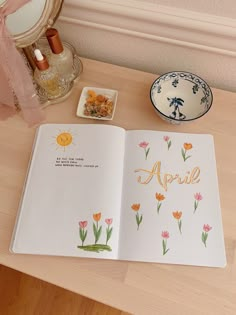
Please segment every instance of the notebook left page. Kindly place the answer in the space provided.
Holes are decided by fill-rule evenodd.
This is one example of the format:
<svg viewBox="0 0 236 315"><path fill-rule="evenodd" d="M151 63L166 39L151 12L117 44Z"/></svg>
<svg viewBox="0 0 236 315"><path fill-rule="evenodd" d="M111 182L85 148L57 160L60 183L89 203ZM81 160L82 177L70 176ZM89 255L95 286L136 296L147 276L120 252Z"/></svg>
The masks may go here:
<svg viewBox="0 0 236 315"><path fill-rule="evenodd" d="M116 259L117 257L120 216L124 150L125 131L121 128L113 126L99 125L57 124L47 124L39 127L23 195L13 236L11 250L16 253L88 257Z"/></svg>

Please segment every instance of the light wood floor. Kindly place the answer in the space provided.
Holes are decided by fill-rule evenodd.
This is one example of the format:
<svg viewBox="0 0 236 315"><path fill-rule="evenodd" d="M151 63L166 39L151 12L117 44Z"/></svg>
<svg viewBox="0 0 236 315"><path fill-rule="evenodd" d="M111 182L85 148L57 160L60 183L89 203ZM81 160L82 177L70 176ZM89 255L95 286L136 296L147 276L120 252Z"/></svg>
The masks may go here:
<svg viewBox="0 0 236 315"><path fill-rule="evenodd" d="M115 309L81 296L53 285L42 281L1 265L0 266L0 314L3 315L127 315L129 314L116 309Z"/></svg>

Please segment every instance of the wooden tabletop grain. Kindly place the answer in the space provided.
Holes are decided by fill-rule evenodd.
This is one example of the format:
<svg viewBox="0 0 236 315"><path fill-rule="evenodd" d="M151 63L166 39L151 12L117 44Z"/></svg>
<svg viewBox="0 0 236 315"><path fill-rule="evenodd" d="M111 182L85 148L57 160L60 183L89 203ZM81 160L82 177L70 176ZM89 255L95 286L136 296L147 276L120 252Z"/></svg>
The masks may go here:
<svg viewBox="0 0 236 315"><path fill-rule="evenodd" d="M126 129L144 129L196 133L209 133L214 135L224 231L227 259L227 268L212 268L146 263L63 257L41 256L13 254L9 252L9 246L28 164L35 132L35 127L29 129L20 115L14 117L0 123L0 263L38 278L65 288L114 307L134 314L181 315L189 314L194 315L204 314L227 315L236 315L236 208L236 195L235 191L236 173L235 141L236 137L236 94L212 88L214 98L212 107L208 114L197 121L178 126L169 124L161 120L154 111L149 98L150 87L157 75L116 66L82 58L84 69L81 79L76 82L70 95L64 102L49 106L44 109L47 122L56 123L105 123L96 121L75 117L78 100L83 87L87 86L109 88L118 90L118 100L114 120L106 123L124 127Z"/></svg>

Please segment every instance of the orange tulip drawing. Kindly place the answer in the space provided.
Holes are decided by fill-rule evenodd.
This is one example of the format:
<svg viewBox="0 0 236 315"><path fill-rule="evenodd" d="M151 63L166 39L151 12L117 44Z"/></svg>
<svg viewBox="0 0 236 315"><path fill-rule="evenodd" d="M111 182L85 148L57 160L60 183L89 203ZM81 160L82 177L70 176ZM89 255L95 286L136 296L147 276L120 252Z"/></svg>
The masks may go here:
<svg viewBox="0 0 236 315"><path fill-rule="evenodd" d="M181 150L182 156L184 160L185 161L191 157L190 155L186 156L187 152L187 151L191 150L193 146L192 145L191 143L184 143L183 148Z"/></svg>
<svg viewBox="0 0 236 315"><path fill-rule="evenodd" d="M95 213L94 215L93 213L93 218L96 223L97 224L93 223L93 230L95 238L95 243L96 245L101 235L102 230L102 226L99 227L98 224L98 222L101 218L101 213Z"/></svg>
<svg viewBox="0 0 236 315"><path fill-rule="evenodd" d="M176 212L172 212L173 217L177 220L179 231L181 235L182 233L182 222L181 218L182 216L182 212L180 211L174 211Z"/></svg>
<svg viewBox="0 0 236 315"><path fill-rule="evenodd" d="M134 204L131 206L132 210L136 212L136 216L137 230L139 230L139 227L141 223L143 218L142 214L139 214L140 204Z"/></svg>
<svg viewBox="0 0 236 315"><path fill-rule="evenodd" d="M156 193L155 195L157 202L158 200L157 207L157 212L159 215L160 208L162 204L161 201L163 201L165 198L165 196L159 193Z"/></svg>
<svg viewBox="0 0 236 315"><path fill-rule="evenodd" d="M101 218L101 213L97 213L93 214L93 218L97 223Z"/></svg>

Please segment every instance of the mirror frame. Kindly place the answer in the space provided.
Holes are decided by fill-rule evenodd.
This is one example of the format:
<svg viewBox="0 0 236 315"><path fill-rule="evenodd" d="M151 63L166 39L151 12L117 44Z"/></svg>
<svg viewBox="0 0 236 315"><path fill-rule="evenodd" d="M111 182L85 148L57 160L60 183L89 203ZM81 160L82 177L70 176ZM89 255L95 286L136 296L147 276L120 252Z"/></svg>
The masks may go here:
<svg viewBox="0 0 236 315"><path fill-rule="evenodd" d="M35 42L44 34L46 30L52 26L55 22L61 10L63 2L63 0L45 0L45 6L43 12L41 16L37 22L32 28L27 31L20 34L15 35L12 36L15 43L18 48L23 48L31 45Z"/></svg>

